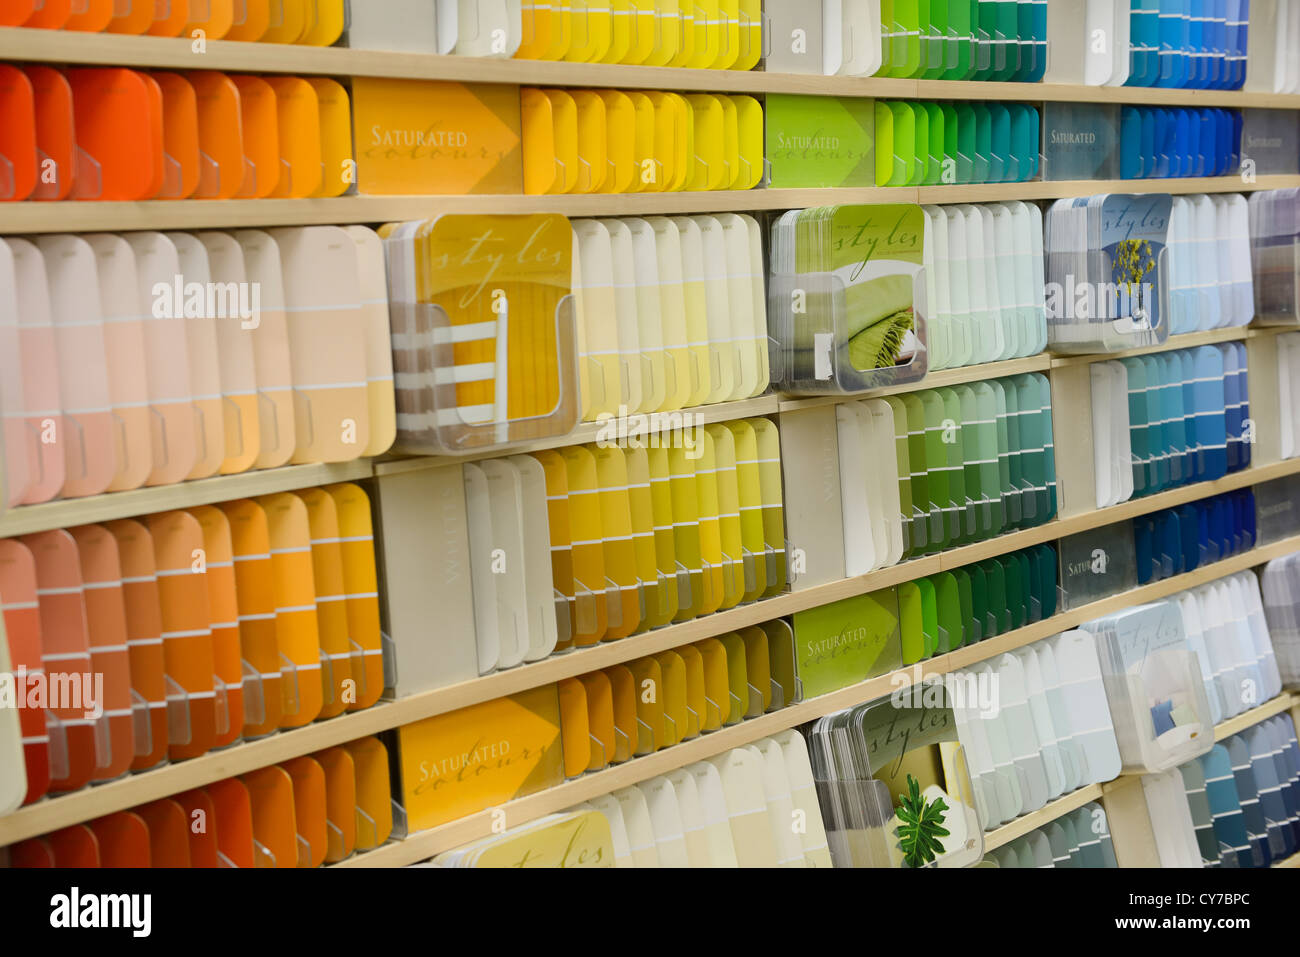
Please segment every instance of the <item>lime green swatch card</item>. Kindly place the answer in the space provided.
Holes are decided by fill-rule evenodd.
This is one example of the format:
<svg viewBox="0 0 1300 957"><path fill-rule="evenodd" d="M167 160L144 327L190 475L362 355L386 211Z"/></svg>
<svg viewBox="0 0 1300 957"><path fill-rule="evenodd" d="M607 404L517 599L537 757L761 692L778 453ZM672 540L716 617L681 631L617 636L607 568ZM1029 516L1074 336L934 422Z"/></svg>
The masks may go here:
<svg viewBox="0 0 1300 957"><path fill-rule="evenodd" d="M766 97L766 155L770 168L770 186L800 188L867 187L875 185L876 108L872 99L771 94Z"/></svg>
<svg viewBox="0 0 1300 957"><path fill-rule="evenodd" d="M896 669L902 664L898 600L893 588L847 599L795 614L793 619L796 642L798 674L805 697L814 697Z"/></svg>

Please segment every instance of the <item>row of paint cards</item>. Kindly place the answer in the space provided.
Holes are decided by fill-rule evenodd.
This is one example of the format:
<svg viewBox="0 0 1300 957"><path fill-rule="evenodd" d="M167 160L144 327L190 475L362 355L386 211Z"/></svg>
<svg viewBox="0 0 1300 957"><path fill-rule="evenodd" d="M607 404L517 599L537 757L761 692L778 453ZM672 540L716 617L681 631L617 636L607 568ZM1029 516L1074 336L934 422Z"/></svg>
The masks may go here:
<svg viewBox="0 0 1300 957"><path fill-rule="evenodd" d="M1244 118L1240 110L1212 108L1127 106L1120 109L1120 178L1216 177L1233 174L1241 168L1241 146Z"/></svg>
<svg viewBox="0 0 1300 957"><path fill-rule="evenodd" d="M1265 565L1261 575L1261 585L1266 616L1282 677L1288 687L1300 680L1300 553L1293 553L1272 560Z"/></svg>
<svg viewBox="0 0 1300 957"><path fill-rule="evenodd" d="M959 867L972 865L982 857L982 830L965 749L958 741L956 720L947 691L941 684L907 688L897 700L887 697L819 718L807 730L808 747L832 859L835 867ZM919 817L923 810L931 814L939 811L938 822L944 830L934 838L935 846L911 852L901 833L906 813Z"/></svg>
<svg viewBox="0 0 1300 957"><path fill-rule="evenodd" d="M980 819L985 829L995 828L1081 787L1111 780L1120 773L1121 764L1102 667L1094 637L1086 631L1069 631L959 672L948 680L959 739L966 752Z"/></svg>
<svg viewBox="0 0 1300 957"><path fill-rule="evenodd" d="M565 812L548 816L442 854L420 867L516 868L521 867L831 867L831 863L804 737L791 730L594 799ZM789 826L794 819L803 823L803 828Z"/></svg>
<svg viewBox="0 0 1300 957"><path fill-rule="evenodd" d="M758 100L750 96L697 93L686 94L607 90L567 90L524 87L519 90L522 128L523 192L531 195L752 189L763 178L763 110Z"/></svg>
<svg viewBox="0 0 1300 957"><path fill-rule="evenodd" d="M988 2L984 0L955 0L942 4L920 4L903 0L826 0L812 3L795 0L769 0L764 6L769 31L765 68L771 72L929 79L1037 82L1047 65L1047 5L1031 2Z"/></svg>
<svg viewBox="0 0 1300 957"><path fill-rule="evenodd" d="M227 233L133 233L0 239L0 396L3 400L5 474L9 506L72 498L291 464L346 461L387 451L396 434L383 247L375 233L364 227L327 226Z"/></svg>
<svg viewBox="0 0 1300 957"><path fill-rule="evenodd" d="M1248 76L1252 82L1264 71L1271 72L1271 58L1266 66L1263 46L1274 43L1275 16L1263 13L1260 7L1271 8L1278 0L1264 0L1264 4L1239 0L1096 0L1083 4L1062 0L1047 0L1047 37L1052 51L1044 80L1056 83L1081 83L1097 86L1131 86L1194 89L1241 89ZM1092 42L1097 37L1105 37L1105 43Z"/></svg>
<svg viewBox="0 0 1300 957"><path fill-rule="evenodd" d="M795 613L792 624L797 644L797 671L801 693L807 697L817 696L939 656L1053 616L1057 605L1057 555L1051 545L1041 545L903 583L898 586Z"/></svg>
<svg viewBox="0 0 1300 957"><path fill-rule="evenodd" d="M1100 194L1095 196L1058 200L1047 210L1045 240L1048 338L1054 352L1093 353L1125 350L1163 344L1170 332L1168 239L1173 200L1166 194L1131 195Z"/></svg>
<svg viewBox="0 0 1300 957"><path fill-rule="evenodd" d="M767 326L767 304L761 228L751 216L740 214L572 221L576 248L575 283L579 320L578 339L583 420L603 420L609 417L671 412L691 407L750 398L766 392L771 381Z"/></svg>
<svg viewBox="0 0 1300 957"><path fill-rule="evenodd" d="M993 850L976 866L1008 868L1113 868L1118 866L1104 808L1099 803L1091 802Z"/></svg>
<svg viewBox="0 0 1300 957"><path fill-rule="evenodd" d="M707 425L661 442L577 446L477 462L462 466L479 670L484 673L697 617L781 592L786 584L777 427L765 418Z"/></svg>
<svg viewBox="0 0 1300 957"><path fill-rule="evenodd" d="M709 69L750 70L758 63L762 50L760 0L704 0L690 3L677 0L617 0L602 4L581 0L554 5L523 0L403 0L382 4L351 0L347 44L354 48L444 54Z"/></svg>
<svg viewBox="0 0 1300 957"><path fill-rule="evenodd" d="M835 581L961 544L984 540L1012 529L1042 524L1056 515L1056 481L1049 383L1041 374L1026 374L1009 378L782 413L783 468L787 488L823 489L822 496L795 496L785 505L791 547L800 550L799 588Z"/></svg>
<svg viewBox="0 0 1300 957"><path fill-rule="evenodd" d="M42 66L18 67L0 64L0 156L5 172L0 181L0 200L117 200L335 197L347 191L355 181L348 94L339 83L328 78L228 75L216 71L146 72L115 67L54 69Z"/></svg>
<svg viewBox="0 0 1300 957"><path fill-rule="evenodd" d="M565 777L571 779L640 757L784 707L798 699L795 676L793 635L789 625L780 619L752 627L558 682L558 689Z"/></svg>
<svg viewBox="0 0 1300 957"><path fill-rule="evenodd" d="M345 0L171 0L161 6L153 0L8 0L0 11L0 25L36 28L168 37L184 36L195 38L326 46L333 44L341 35L346 17Z"/></svg>
<svg viewBox="0 0 1300 957"><path fill-rule="evenodd" d="M1143 585L1184 573L1253 548L1257 537L1256 508L1253 491L1247 488L1148 514L1132 519L1136 566L1136 584Z"/></svg>
<svg viewBox="0 0 1300 957"><path fill-rule="evenodd" d="M372 736L257 770L0 849L0 867L117 868L319 867L383 845L394 832L394 808L390 791L388 751L380 741Z"/></svg>
<svg viewBox="0 0 1300 957"><path fill-rule="evenodd" d="M920 380L927 372L927 324L930 314L926 300L925 253L928 221L921 206L899 204L872 206L831 206L786 212L773 222L771 238L770 327L780 357L772 360L783 390L795 394L848 393Z"/></svg>
<svg viewBox="0 0 1300 957"><path fill-rule="evenodd" d="M1300 325L1300 286L1297 282L1295 266L1297 249L1300 244L1300 188L1253 192L1248 199L1251 252L1250 259L1253 270L1256 321L1266 325Z"/></svg>
<svg viewBox="0 0 1300 957"><path fill-rule="evenodd" d="M1300 846L1300 751L1292 718L1282 713L1225 739L1200 757L1168 772L1142 777L1144 795L1161 867L1266 867L1294 854Z"/></svg>
<svg viewBox="0 0 1300 957"><path fill-rule="evenodd" d="M1168 238L1170 277L1171 335L1248 325L1255 314L1255 294L1252 264L1249 204L1241 194L1210 195L1173 196Z"/></svg>
<svg viewBox="0 0 1300 957"><path fill-rule="evenodd" d="M639 91L560 89L355 77L352 87L359 192L372 195L467 194L577 194L751 189L764 177L764 107L753 96ZM446 117L445 127L427 128L430 113Z"/></svg>
<svg viewBox="0 0 1300 957"><path fill-rule="evenodd" d="M1041 119L1038 110L1023 103L984 102L948 103L773 94L766 98L766 150L770 186L795 188L905 186L1027 181L1038 175Z"/></svg>
<svg viewBox="0 0 1300 957"><path fill-rule="evenodd" d="M5 769L27 782L19 803L188 758L235 743L375 704L384 688L377 587L369 499L358 486L348 484L147 516L0 541L0 588L12 667L21 675L11 689L18 702L27 759ZM59 680L82 691L71 700L52 700Z"/></svg>
<svg viewBox="0 0 1300 957"><path fill-rule="evenodd" d="M1245 426L1250 417L1245 345L1239 342L1094 363L1090 366L1096 505L1099 509L1189 483L1213 480L1250 466L1252 445Z"/></svg>

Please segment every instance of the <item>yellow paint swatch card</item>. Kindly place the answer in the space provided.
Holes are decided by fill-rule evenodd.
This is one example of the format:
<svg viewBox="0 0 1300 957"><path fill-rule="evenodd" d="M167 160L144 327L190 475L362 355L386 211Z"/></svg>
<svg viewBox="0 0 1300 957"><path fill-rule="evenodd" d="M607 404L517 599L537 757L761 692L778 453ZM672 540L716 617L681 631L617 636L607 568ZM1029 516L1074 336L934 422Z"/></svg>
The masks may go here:
<svg viewBox="0 0 1300 957"><path fill-rule="evenodd" d="M714 472L717 492L718 524L722 553L721 565L723 588L722 609L733 607L741 602L747 590L747 568L752 562L747 562L742 540L736 449L733 433L724 424L711 424L704 428L712 441L716 464Z"/></svg>
<svg viewBox="0 0 1300 957"><path fill-rule="evenodd" d="M709 614L720 609L726 601L726 589L724 583L724 555L722 546L717 471L718 463L712 435L706 429L691 436L697 445L694 452L699 454L695 466L696 488L698 511L698 530L703 580L703 603L700 614Z"/></svg>
<svg viewBox="0 0 1300 957"><path fill-rule="evenodd" d="M599 221L609 235L613 290L614 319L617 329L620 358L620 374L622 389L620 404L630 412L649 411L646 399L646 385L642 360L641 327L637 300L635 251L630 228L624 219L608 219Z"/></svg>
<svg viewBox="0 0 1300 957"><path fill-rule="evenodd" d="M531 0L523 0L521 7L521 44L515 54L515 58L545 60L560 58L555 53L560 44L559 23L561 13L558 5L546 2L538 3Z"/></svg>
<svg viewBox="0 0 1300 957"><path fill-rule="evenodd" d="M683 30L693 30L695 39L691 57L683 66L695 68L711 68L717 64L722 50L723 36L723 24L718 0L691 0L689 7L683 3ZM693 18L688 20L687 8L693 12Z"/></svg>
<svg viewBox="0 0 1300 957"><path fill-rule="evenodd" d="M713 356L710 344L708 293L705 277L703 234L699 222L690 217L677 217L670 220L678 229L682 258L682 288L687 341L690 388L685 406L699 406L712 401L710 397L718 390L714 388Z"/></svg>
<svg viewBox="0 0 1300 957"><path fill-rule="evenodd" d="M542 465L545 474L552 584L556 599L557 635L556 650L566 650L573 646L575 629L574 565L568 491L567 463L558 452L547 450L531 454Z"/></svg>
<svg viewBox="0 0 1300 957"><path fill-rule="evenodd" d="M598 191L605 193L620 193L633 191L633 183L639 178L640 172L636 159L636 134L637 114L633 101L628 94L614 90L601 90L596 93L602 101L605 108L605 123L606 141L605 148L606 172ZM626 17L616 18L616 22L625 21Z"/></svg>
<svg viewBox="0 0 1300 957"><path fill-rule="evenodd" d="M718 54L714 61L707 66L716 69L733 69L740 55L740 35L741 29L739 7L739 0L718 0L718 13L720 37Z"/></svg>
<svg viewBox="0 0 1300 957"><path fill-rule="evenodd" d="M653 101L644 93L630 90L626 95L633 105L633 157L635 172L629 188L633 192L657 192L663 189L659 158L656 148L657 117Z"/></svg>
<svg viewBox="0 0 1300 957"><path fill-rule="evenodd" d="M676 20L679 42L675 53L667 65L675 67L687 67L693 62L697 40L694 11L697 5L691 0L679 0L673 3L664 5L664 18L672 17Z"/></svg>
<svg viewBox="0 0 1300 957"><path fill-rule="evenodd" d="M510 456L507 460L519 474L520 496L518 503L522 543L521 569L524 582L524 604L519 612L527 621L528 644L524 651L524 662L539 661L554 652L558 639L556 599L553 587L547 504L547 481L545 469L537 459L526 455Z"/></svg>
<svg viewBox="0 0 1300 957"><path fill-rule="evenodd" d="M346 701L349 710L361 710L371 706L382 696L384 679L377 578L370 499L359 485L345 483L324 488L334 500L337 515L349 645L352 656L350 675L355 684L352 701Z"/></svg>
<svg viewBox="0 0 1300 957"><path fill-rule="evenodd" d="M605 100L597 93L586 90L574 90L571 95L576 108L576 135L577 181L572 191L578 193L600 192L607 174L607 149L608 137Z"/></svg>
<svg viewBox="0 0 1300 957"><path fill-rule="evenodd" d="M261 42L272 43L296 43L307 30L309 0L272 0L270 21L266 30L260 38Z"/></svg>
<svg viewBox="0 0 1300 957"><path fill-rule="evenodd" d="M653 53L658 35L658 28L655 11L657 5L656 0L627 0L627 4L630 33L628 49L620 62L631 65L644 64ZM621 3L615 9L622 8Z"/></svg>
<svg viewBox="0 0 1300 957"><path fill-rule="evenodd" d="M612 63L625 63L633 43L634 24L632 0L608 0L611 16L610 45L599 62Z"/></svg>
<svg viewBox="0 0 1300 957"><path fill-rule="evenodd" d="M663 411L669 388L666 366L659 283L657 242L654 230L645 219L628 218L624 220L629 232L633 254L635 294L642 375L642 406L647 411Z"/></svg>
<svg viewBox="0 0 1300 957"><path fill-rule="evenodd" d="M705 732L716 730L725 724L736 723L732 718L733 708L727 650L718 638L709 638L695 643L703 661L707 709L702 721L702 728Z"/></svg>
<svg viewBox="0 0 1300 957"><path fill-rule="evenodd" d="M284 709L281 685L281 664L276 622L276 592L271 555L270 532L265 511L258 503L247 499L224 503L220 507L229 522L233 550L241 655L255 673L244 683L248 704L244 720L243 736L247 738L261 737L279 728Z"/></svg>
<svg viewBox="0 0 1300 957"><path fill-rule="evenodd" d="M572 33L570 46L564 57L567 61L584 63L604 61L609 51L612 40L613 20L608 0L569 0Z"/></svg>
<svg viewBox="0 0 1300 957"><path fill-rule="evenodd" d="M381 741L372 736L348 742L343 746L352 757L356 778L356 849L360 852L370 850L387 841L393 830L393 802L390 783L390 765L388 750Z"/></svg>
<svg viewBox="0 0 1300 957"><path fill-rule="evenodd" d="M319 640L320 646L322 705L319 717L330 718L347 710L348 699L353 697L356 682L352 675L353 650L350 644L339 517L335 500L326 489L314 488L296 492L307 508Z"/></svg>
<svg viewBox="0 0 1300 957"><path fill-rule="evenodd" d="M539 195L562 191L563 179L557 162L555 118L551 98L542 90L523 86L519 92L523 149L522 154L522 181L524 194Z"/></svg>
<svg viewBox="0 0 1300 957"><path fill-rule="evenodd" d="M667 737L667 744L671 746L685 740L688 726L686 667L683 658L673 651L664 651L654 656L660 666L662 675L662 689Z"/></svg>
<svg viewBox="0 0 1300 957"><path fill-rule="evenodd" d="M747 682L751 691L751 714L765 712L772 707L772 690L771 667L767 634L760 627L751 626L738 632L745 646L745 657L748 677ZM760 697L761 703L752 700L754 693Z"/></svg>
<svg viewBox="0 0 1300 957"><path fill-rule="evenodd" d="M611 242L608 229L600 220L573 220L572 226L579 251L574 283L575 296L581 303L582 338L581 375L587 418L594 419L602 413L615 416L624 397L618 323L609 321L609 317L616 314Z"/></svg>
<svg viewBox="0 0 1300 957"><path fill-rule="evenodd" d="M578 107L573 95L561 90L547 89L541 91L550 104L552 124L553 162L557 171L549 193L572 193L578 189L580 177ZM526 135L524 141L525 152L531 155L527 162L531 163L538 159Z"/></svg>
<svg viewBox="0 0 1300 957"><path fill-rule="evenodd" d="M730 169L727 161L723 98L708 94L690 94L685 99L689 103L693 125L693 158L684 188L688 190L715 190L725 188L730 184Z"/></svg>
<svg viewBox="0 0 1300 957"><path fill-rule="evenodd" d="M572 621L574 645L581 647L597 643L603 639L609 629L622 625L622 605L618 595L611 598L607 591L606 551L603 546L603 515L596 461L590 450L582 445L560 449L567 471L573 574L574 601Z"/></svg>
<svg viewBox="0 0 1300 957"><path fill-rule="evenodd" d="M591 450L595 463L599 488L600 522L603 541L605 573L610 588L618 594L610 599L619 605L619 622L612 622L603 640L609 641L625 637L639 629L645 599L638 576L628 485L628 474L623 450L617 446L602 448L593 446Z"/></svg>
<svg viewBox="0 0 1300 957"><path fill-rule="evenodd" d="M671 621L676 611L675 577L661 576L656 545L650 474L647 450L640 446L631 446L623 450L626 469L632 540L636 565L636 574L642 593L642 610L640 630L658 627Z"/></svg>
<svg viewBox="0 0 1300 957"><path fill-rule="evenodd" d="M762 106L754 97L742 95L729 96L737 111L737 139L738 165L730 185L730 189L752 189L758 185L764 174L764 116Z"/></svg>
<svg viewBox="0 0 1300 957"><path fill-rule="evenodd" d="M638 742L637 711L637 690L635 680L630 669L624 665L617 665L603 670L603 674L609 679L613 706L613 717L615 729L615 748L612 760L615 764L631 759Z"/></svg>
<svg viewBox="0 0 1300 957"><path fill-rule="evenodd" d="M601 770L609 764L617 752L617 744L612 685L609 678L605 673L597 671L578 676L586 694L588 730L591 737L590 748L590 759L586 770L592 771Z"/></svg>
<svg viewBox="0 0 1300 957"><path fill-rule="evenodd" d="M421 831L559 784L564 775L558 694L553 684L505 698L496 699L398 728L399 762L403 792L402 804L407 812L409 830Z"/></svg>
<svg viewBox="0 0 1300 957"><path fill-rule="evenodd" d="M731 432L735 452L739 518L742 552L745 558L744 602L756 600L767 590L767 551L764 533L762 489L758 461L757 437L753 426L748 420L736 420L724 424Z"/></svg>
<svg viewBox="0 0 1300 957"><path fill-rule="evenodd" d="M677 560L673 512L672 479L668 448L652 447L644 450L650 491L650 500L657 571L661 587L657 604L647 604L650 627L656 627L674 620L683 604L689 607L691 602L689 578Z"/></svg>
<svg viewBox="0 0 1300 957"><path fill-rule="evenodd" d="M685 831L674 786L666 777L659 776L640 783L636 787L644 796L649 814L660 868L686 868L690 863L685 840Z"/></svg>
<svg viewBox="0 0 1300 957"><path fill-rule="evenodd" d="M638 18L638 51L646 50L644 58L638 61L648 66L658 66L677 65L683 41L679 9L679 4L690 0L653 0L653 25L647 28L647 17L644 11ZM646 39L645 31L650 35Z"/></svg>
<svg viewBox="0 0 1300 957"><path fill-rule="evenodd" d="M737 400L754 396L765 390L768 383L761 382L760 342L765 343L766 335L765 310L761 302L765 295L753 281L750 238L750 217L733 214L721 214L714 217L722 228L727 274L727 293L733 342L729 344L735 359L735 377L731 399Z"/></svg>
<svg viewBox="0 0 1300 957"><path fill-rule="evenodd" d="M310 6L315 17L310 17L304 32L296 42L301 45L319 46L323 47L332 45L341 37L345 24L346 17L343 0L311 0Z"/></svg>
<svg viewBox="0 0 1300 957"><path fill-rule="evenodd" d="M767 580L767 590L762 597L769 597L784 590L787 578L787 558L786 554L781 476L780 442L777 426L768 419L749 420L755 431L758 450L758 461L763 501L763 517L765 540L771 552Z"/></svg>
<svg viewBox="0 0 1300 957"><path fill-rule="evenodd" d="M775 867L778 863L765 797L760 756L747 748L737 748L709 760L721 776L737 860L740 867Z"/></svg>
<svg viewBox="0 0 1300 957"><path fill-rule="evenodd" d="M391 337L386 269L383 244L377 233L367 227L354 225L342 227L356 246L360 300L360 314L365 342L367 413L369 422L368 441L361 454L372 458L389 450L394 441L396 429Z"/></svg>
<svg viewBox="0 0 1300 957"><path fill-rule="evenodd" d="M359 191L369 195L519 193L523 185L519 93L515 87L494 84L468 85L444 82L356 77L352 80L354 134Z"/></svg>
<svg viewBox="0 0 1300 957"><path fill-rule="evenodd" d="M703 658L698 648L692 645L686 645L675 650L682 660L686 684L687 721L683 733L684 738L688 740L697 736L703 731L703 722L708 710L705 683Z"/></svg>
<svg viewBox="0 0 1300 957"><path fill-rule="evenodd" d="M702 564L701 508L695 473L695 463L686 449L677 443L668 449L668 459L673 522L674 552L680 570L687 575L689 586L689 603L680 601L675 621L685 621L703 614L707 598L704 572Z"/></svg>
<svg viewBox="0 0 1300 957"><path fill-rule="evenodd" d="M763 23L761 0L741 0L737 3L738 35L738 56L729 68L737 70L751 70L756 67L763 54L763 40L762 33Z"/></svg>
<svg viewBox="0 0 1300 957"><path fill-rule="evenodd" d="M657 268L659 328L663 339L666 390L661 407L662 411L673 411L688 406L693 390L690 345L687 329L681 234L680 229L673 220L665 217L649 217L645 221L653 232Z"/></svg>
<svg viewBox="0 0 1300 957"><path fill-rule="evenodd" d="M352 144L351 109L346 89L336 81L326 78L306 78L316 96L320 135L321 181L313 196L318 198L339 196L346 192L354 182Z"/></svg>
<svg viewBox="0 0 1300 957"><path fill-rule="evenodd" d="M668 745L670 741L665 714L666 699L661 665L655 658L641 658L628 663L628 668L632 674L636 689L636 700L638 735L635 751L637 755L650 754Z"/></svg>
<svg viewBox="0 0 1300 957"><path fill-rule="evenodd" d="M633 866L639 868L658 868L660 864L655 839L655 834L649 810L644 794L636 787L629 787L614 792L612 796L616 799L621 812L628 837L633 860Z"/></svg>
<svg viewBox="0 0 1300 957"><path fill-rule="evenodd" d="M315 195L322 186L322 149L321 112L315 89L307 80L298 77L274 76L266 80L275 92L280 156L280 174L272 196L278 198L303 198Z"/></svg>
<svg viewBox="0 0 1300 957"><path fill-rule="evenodd" d="M566 678L556 683L560 712L564 774L566 778L574 778L586 772L591 761L591 737L585 685L576 678Z"/></svg>
<svg viewBox="0 0 1300 957"><path fill-rule="evenodd" d="M755 704L761 704L761 699L757 703L750 700L754 697L749 685L749 669L745 643L738 633L728 633L718 638L725 649L727 660L729 695L732 707L727 724L736 723L761 712L761 707L755 710Z"/></svg>

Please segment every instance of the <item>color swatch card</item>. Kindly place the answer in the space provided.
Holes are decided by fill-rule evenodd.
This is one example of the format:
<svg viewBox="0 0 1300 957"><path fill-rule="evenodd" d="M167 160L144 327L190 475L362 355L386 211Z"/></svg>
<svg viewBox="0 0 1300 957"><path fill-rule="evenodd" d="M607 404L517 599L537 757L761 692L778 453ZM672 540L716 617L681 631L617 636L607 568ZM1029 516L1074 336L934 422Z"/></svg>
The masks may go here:
<svg viewBox="0 0 1300 957"><path fill-rule="evenodd" d="M1185 484L1212 480L1250 466L1251 444L1246 424L1250 419L1245 346L1239 342L1096 363L1091 366L1093 443L1097 508Z"/></svg>
<svg viewBox="0 0 1300 957"><path fill-rule="evenodd" d="M833 861L837 867L967 867L982 857L982 831L964 747L958 742L956 718L942 683L926 689L929 695L895 701L887 698L817 719L807 734L812 766Z"/></svg>
<svg viewBox="0 0 1300 957"><path fill-rule="evenodd" d="M1250 228L1249 203L1242 195L1192 195L1173 197L1169 233L1171 334L1248 325L1255 314L1255 299Z"/></svg>
<svg viewBox="0 0 1300 957"><path fill-rule="evenodd" d="M1038 373L884 398L797 409L782 414L783 465L786 487L820 491L791 497L785 508L791 548L799 550L801 572L794 587L804 588L866 573L902 560L985 539L1008 530L1042 524L1056 514L1057 493L1050 390L1046 378Z"/></svg>
<svg viewBox="0 0 1300 957"><path fill-rule="evenodd" d="M1049 344L1052 351L1089 353L1124 350L1162 343L1170 332L1168 240L1172 203L1171 196L1101 194L1094 197L1057 200L1046 212L1046 305Z"/></svg>
<svg viewBox="0 0 1300 957"><path fill-rule="evenodd" d="M717 69L752 70L762 54L762 18L759 0L683 4L650 0L631 0L603 7L582 1L554 7L525 0L495 0L487 3L468 0L440 0L436 3L405 2L380 5L351 0L347 46L363 49L529 59Z"/></svg>
<svg viewBox="0 0 1300 957"><path fill-rule="evenodd" d="M33 28L168 37L189 36L198 29L205 38L328 47L338 40L344 29L345 0L288 0L284 3L259 0L172 3L160 7L142 0L117 3L100 1L75 4L68 1L39 3L25 0L12 4L0 18L0 25Z"/></svg>
<svg viewBox="0 0 1300 957"><path fill-rule="evenodd" d="M822 207L786 213L773 224L769 296L771 330L781 354L781 386L785 391L809 394L830 392L849 393L920 379L926 373L926 325L929 313L925 273L926 217L918 205Z"/></svg>
<svg viewBox="0 0 1300 957"><path fill-rule="evenodd" d="M969 0L931 6L905 3L874 3L858 0L846 2L802 3L783 0L764 5L769 27L766 64L767 71L857 76L880 76L900 78L1038 82L1047 63L1046 5L1016 2L992 4Z"/></svg>
<svg viewBox="0 0 1300 957"><path fill-rule="evenodd" d="M1250 26L1248 41L1244 49L1245 90L1253 92L1276 93L1300 93L1300 11L1293 0L1254 0L1249 4Z"/></svg>
<svg viewBox="0 0 1300 957"><path fill-rule="evenodd" d="M579 374L583 416L633 439L665 415L688 407L749 398L765 392L771 383L762 229L749 215L720 214L707 216L574 220L574 286L578 320Z"/></svg>
<svg viewBox="0 0 1300 957"><path fill-rule="evenodd" d="M1090 802L1006 844L992 850L978 866L995 866L1001 868L1118 868L1105 810L1100 803Z"/></svg>
<svg viewBox="0 0 1300 957"><path fill-rule="evenodd" d="M1300 323L1300 270L1297 266L1296 249L1300 242L1300 189L1283 189L1252 193L1248 199L1248 208L1255 305L1255 321L1262 325L1287 325Z"/></svg>
<svg viewBox="0 0 1300 957"><path fill-rule="evenodd" d="M1253 491L1247 488L1157 512L1131 520L1137 566L1137 584L1144 584L1184 573L1231 556L1254 547L1257 537L1255 497Z"/></svg>
<svg viewBox="0 0 1300 957"><path fill-rule="evenodd" d="M468 451L569 432L578 418L578 384L572 289L574 244L568 222L562 215L530 216L449 215L422 222L391 224L383 228L393 329L398 447L416 453Z"/></svg>
<svg viewBox="0 0 1300 957"><path fill-rule="evenodd" d="M1120 110L1120 176L1124 179L1231 175L1240 168L1243 119L1240 111L1212 108L1125 106Z"/></svg>
<svg viewBox="0 0 1300 957"><path fill-rule="evenodd" d="M1300 579L1300 557L1293 554L1270 561L1264 568L1260 580L1268 627L1277 655L1278 664L1285 683L1290 684L1300 672L1300 604L1296 600L1296 584Z"/></svg>
<svg viewBox="0 0 1300 957"><path fill-rule="evenodd" d="M1256 14L1258 5L1232 0L1101 0L1085 5L1049 0L1046 16L1051 58L1045 78L1048 82L1192 89L1240 89L1246 76L1249 35L1252 65L1255 60L1255 36L1273 27ZM1108 38L1106 43L1090 42L1098 36Z"/></svg>

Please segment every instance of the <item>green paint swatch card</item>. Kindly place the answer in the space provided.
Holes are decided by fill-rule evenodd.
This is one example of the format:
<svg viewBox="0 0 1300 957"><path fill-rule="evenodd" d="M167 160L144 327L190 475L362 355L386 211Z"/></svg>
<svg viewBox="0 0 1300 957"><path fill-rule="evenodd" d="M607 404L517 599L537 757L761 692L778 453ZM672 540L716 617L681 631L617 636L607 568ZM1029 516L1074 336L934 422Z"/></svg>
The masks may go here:
<svg viewBox="0 0 1300 957"><path fill-rule="evenodd" d="M796 641L798 674L804 697L814 697L896 669L902 665L898 602L893 588L847 599L794 614L793 627Z"/></svg>
<svg viewBox="0 0 1300 957"><path fill-rule="evenodd" d="M772 94L766 98L766 155L770 168L770 186L797 188L866 187L875 185L876 108L872 99Z"/></svg>

